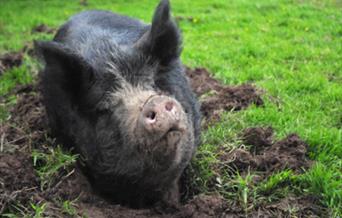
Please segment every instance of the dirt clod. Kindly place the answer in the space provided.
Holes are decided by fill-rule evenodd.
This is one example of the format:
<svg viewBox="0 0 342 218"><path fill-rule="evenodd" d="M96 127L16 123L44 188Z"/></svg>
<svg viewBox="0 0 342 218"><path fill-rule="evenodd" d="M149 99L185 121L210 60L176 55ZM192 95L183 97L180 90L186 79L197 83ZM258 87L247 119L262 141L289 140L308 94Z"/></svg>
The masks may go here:
<svg viewBox="0 0 342 218"><path fill-rule="evenodd" d="M187 21L193 23L197 23L198 21L198 19L191 16L183 17L185 16L176 16L175 18L176 22L185 21Z"/></svg>
<svg viewBox="0 0 342 218"><path fill-rule="evenodd" d="M21 65L23 60L23 53L21 52L9 52L11 53L6 53L0 56L0 75L1 75L6 71L13 68L13 67L17 67Z"/></svg>
<svg viewBox="0 0 342 218"><path fill-rule="evenodd" d="M20 50L16 52L11 52L5 53L0 55L0 76L6 72L7 71L15 67L18 67L22 65L25 53L31 56L35 55L34 53L33 44L31 43L26 43L26 45Z"/></svg>
<svg viewBox="0 0 342 218"><path fill-rule="evenodd" d="M211 195L213 196L205 195L200 195L195 197L195 198L185 205L182 208L177 215L179 216L177 217L215 217L222 216L227 207L227 205L225 202L224 198L218 195Z"/></svg>
<svg viewBox="0 0 342 218"><path fill-rule="evenodd" d="M263 152L259 158L261 160L258 168L262 170L267 170L273 172L279 171L285 169L285 168L294 170L295 171L300 172L304 169L307 169L311 164L311 162L306 155L308 146L297 134L290 134L285 138L279 141L275 142L272 146L268 148Z"/></svg>
<svg viewBox="0 0 342 218"><path fill-rule="evenodd" d="M245 144L248 144L253 146L250 151L243 149L238 149L228 152L223 152L219 159L241 172L246 171L246 169L254 170L263 172L264 177L276 172L286 169L290 169L296 172L301 172L311 166L311 162L307 155L307 150L308 146L297 134L290 134L282 140L272 142L273 132L271 128L249 128L244 131L242 135Z"/></svg>
<svg viewBox="0 0 342 218"><path fill-rule="evenodd" d="M273 131L271 127L263 128L257 128L251 127L253 128L248 128L243 131L242 136L243 142L248 145L252 145L251 149L253 152L258 154L264 147L268 147L272 145L273 137Z"/></svg>
<svg viewBox="0 0 342 218"><path fill-rule="evenodd" d="M220 117L220 113L224 111L234 111L241 110L247 107L251 104L259 106L263 105L263 101L261 97L261 92L254 87L253 85L249 84L245 84L237 86L229 86L221 84L219 81L210 76L209 72L203 68L197 68L193 69L187 68L186 73L190 80L190 83L193 90L197 95L201 103L201 110L202 114L205 118L204 127L206 127L214 122L219 121Z"/></svg>
<svg viewBox="0 0 342 218"><path fill-rule="evenodd" d="M242 172L247 170L251 167L256 168L258 165L257 161L250 152L243 149L236 149L231 152L227 153L221 153L223 154L219 157L221 161L223 161L226 163L228 163L228 166L232 166L237 169L237 170Z"/></svg>
<svg viewBox="0 0 342 218"><path fill-rule="evenodd" d="M80 0L80 5L84 6L88 6L88 1L86 0Z"/></svg>
<svg viewBox="0 0 342 218"><path fill-rule="evenodd" d="M44 33L51 34L55 32L56 30L55 28L51 28L45 24L40 24L38 25L33 28L32 29L32 33Z"/></svg>

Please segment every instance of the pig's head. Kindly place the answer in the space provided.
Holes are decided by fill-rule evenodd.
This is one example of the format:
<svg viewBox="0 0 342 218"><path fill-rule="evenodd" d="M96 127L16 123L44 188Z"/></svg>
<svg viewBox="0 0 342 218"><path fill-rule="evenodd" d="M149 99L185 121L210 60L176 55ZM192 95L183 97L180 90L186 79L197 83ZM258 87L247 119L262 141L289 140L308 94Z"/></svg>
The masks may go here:
<svg viewBox="0 0 342 218"><path fill-rule="evenodd" d="M162 1L157 8L151 25L140 31L135 41L130 44L119 45L106 36L95 39L79 39L83 44L79 46L70 39L68 43L54 42L38 42L37 46L46 64L45 70L42 74L43 93L51 127L56 136L66 143L73 144L81 154L92 177L99 184L118 183L118 177L120 182L135 183L153 187L175 181L188 163L194 152L198 138L198 122L199 118L197 104L186 80L179 59L181 41L179 31L174 22L170 17L168 1ZM70 44L77 49L69 49Z"/></svg>

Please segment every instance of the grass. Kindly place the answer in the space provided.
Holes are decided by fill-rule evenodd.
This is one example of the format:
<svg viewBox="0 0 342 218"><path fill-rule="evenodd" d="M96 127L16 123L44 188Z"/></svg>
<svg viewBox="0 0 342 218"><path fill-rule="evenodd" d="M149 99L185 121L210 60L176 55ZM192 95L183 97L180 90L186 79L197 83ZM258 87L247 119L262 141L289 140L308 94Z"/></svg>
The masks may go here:
<svg viewBox="0 0 342 218"><path fill-rule="evenodd" d="M40 204L42 205L36 204L38 205L31 204L31 206L34 210L34 214L33 218L38 218L43 217L43 214L45 210L46 206L46 204Z"/></svg>
<svg viewBox="0 0 342 218"><path fill-rule="evenodd" d="M55 178L60 176L62 170L68 170L76 161L78 155L74 155L67 153L59 146L54 149L51 145L48 152L44 152L37 150L33 150L32 153L33 160L33 164L37 169L37 173L40 178L41 182L41 190L45 189L50 186Z"/></svg>
<svg viewBox="0 0 342 218"><path fill-rule="evenodd" d="M67 215L75 217L77 214L76 207L75 209L74 202L67 200L63 202L62 205L63 212Z"/></svg>
<svg viewBox="0 0 342 218"><path fill-rule="evenodd" d="M286 171L272 177L258 187L251 187L255 190L267 191L276 189L277 184L287 181L293 182L300 193L310 193L320 196L323 204L330 208L334 216L342 216L342 77L342 5L340 0L311 1L307 0L260 0L256 1L240 0L227 1L223 0L207 1L203 0L193 1L172 0L173 16L188 18L178 21L184 35L184 50L182 57L184 63L192 67L199 66L208 68L218 78L228 84L254 83L265 91L265 108L251 107L244 111L226 115L221 123L211 128L202 135L204 143L194 161L193 167L198 176L195 181L205 191L209 180L214 176L210 168L217 160L215 156L215 149L218 144L233 147L240 146L236 136L244 128L252 126L272 126L279 138L292 132L296 133L310 145L310 157L317 162L312 169L302 175L294 175ZM30 33L33 26L44 23L52 27L59 27L70 15L83 10L96 8L120 12L149 22L157 1L137 0L98 1L88 0L88 6L81 6L78 1L34 1L0 0L0 53L19 50L26 44L36 39L51 39L51 35ZM0 77L0 95L4 95L17 84L32 82L32 72L37 72L35 62L27 58L25 64L6 73ZM239 182L241 193L245 193L247 178L237 178ZM3 115L7 105L1 105L0 111ZM222 183L229 182L229 179L222 178Z"/></svg>

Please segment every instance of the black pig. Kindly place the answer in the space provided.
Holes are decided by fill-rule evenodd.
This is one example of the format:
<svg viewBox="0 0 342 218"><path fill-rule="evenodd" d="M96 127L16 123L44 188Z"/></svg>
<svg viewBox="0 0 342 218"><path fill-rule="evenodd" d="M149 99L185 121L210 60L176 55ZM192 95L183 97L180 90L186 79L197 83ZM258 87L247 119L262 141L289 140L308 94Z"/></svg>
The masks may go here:
<svg viewBox="0 0 342 218"><path fill-rule="evenodd" d="M106 11L95 10L83 12L74 16L59 29L52 42L36 42L36 47L45 63L45 68L41 75L43 97L52 133L61 144L73 147L80 154L85 167L85 171L96 190L118 202L136 207L151 205L157 202L174 203L178 201L178 184L179 178L193 155L199 143L200 127L200 116L198 103L187 81L179 58L181 50L181 39L179 30L170 16L169 1L162 0L156 9L151 26L137 20Z"/></svg>

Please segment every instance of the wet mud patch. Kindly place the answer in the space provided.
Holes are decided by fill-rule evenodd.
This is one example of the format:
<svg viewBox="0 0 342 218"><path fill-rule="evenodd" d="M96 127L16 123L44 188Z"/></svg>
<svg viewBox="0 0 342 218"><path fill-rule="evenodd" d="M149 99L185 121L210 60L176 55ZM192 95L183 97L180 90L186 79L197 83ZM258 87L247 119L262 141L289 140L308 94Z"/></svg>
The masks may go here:
<svg viewBox="0 0 342 218"><path fill-rule="evenodd" d="M50 217L60 217L71 216L80 217L84 215L91 217L234 217L247 217L244 209L236 203L237 199L226 199L218 194L207 195L198 193L189 197L178 207L171 210L158 206L148 209L133 209L107 202L94 193L88 181L76 163L69 172L59 172L58 180L45 190L40 189L41 182L33 165L32 154L32 148L45 151L45 146L53 144L47 139L48 131L47 120L37 85L18 86L12 93L18 96L17 102L11 110L11 115L9 119L0 125L1 146L0 159L0 212L10 212L14 206L21 205L26 208L29 214L34 212L30 204L46 203L46 208L43 214ZM285 169L293 169L296 173L310 166L310 161L306 156L307 144L295 134L290 135L282 140L275 141L273 137L273 130L269 128L250 128L241 133L241 139L250 146L249 150L238 149L231 151L221 150L219 157L224 167L234 167L242 174L251 169L260 172L262 176L259 181L272 173ZM202 105L212 101L213 96L220 96L220 92L229 92L221 96L228 96L227 105L232 101L236 105L232 108L244 109L251 102L258 105L262 105L262 100L253 86L240 87L230 93L227 88L214 79L210 77L206 70L200 69L200 73L195 73L196 69L187 72L195 74L189 77L195 92L202 98ZM324 210L318 206L317 199L306 197L290 196L277 202L258 205L248 212L248 217L263 217L290 216L288 208L298 208L296 215L304 217L309 215L315 217ZM71 215L64 211L60 202L64 201L72 202L76 212ZM208 119L212 119L212 114L226 110L227 106L220 106L219 110L212 108L208 109ZM240 91L244 93L249 93L244 101L237 97ZM211 90L215 90L214 95L207 98L205 94Z"/></svg>
<svg viewBox="0 0 342 218"><path fill-rule="evenodd" d="M196 68L194 69L186 68L186 74L189 78L192 89L199 98L201 105L201 111L204 118L203 127L206 127L211 124L220 120L220 114L224 111L236 111L241 110L246 108L252 104L259 106L263 105L263 101L261 97L262 92L255 87L251 84L245 84L237 86L228 86L223 84L219 81L213 78L207 70L203 68Z"/></svg>

